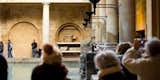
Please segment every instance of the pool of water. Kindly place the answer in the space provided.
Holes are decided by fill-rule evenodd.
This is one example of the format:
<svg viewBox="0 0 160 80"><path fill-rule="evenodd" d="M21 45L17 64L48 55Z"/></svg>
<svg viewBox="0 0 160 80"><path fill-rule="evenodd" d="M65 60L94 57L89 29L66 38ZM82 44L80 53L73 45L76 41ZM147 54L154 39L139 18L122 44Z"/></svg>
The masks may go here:
<svg viewBox="0 0 160 80"><path fill-rule="evenodd" d="M8 72L9 72L8 76L8 80L31 80L31 75L33 68L37 65L39 64L37 63L38 64L34 63L9 63L9 67ZM69 78L72 80L80 80L79 67L79 61L64 61L64 63L68 69L69 71L69 72L67 76Z"/></svg>

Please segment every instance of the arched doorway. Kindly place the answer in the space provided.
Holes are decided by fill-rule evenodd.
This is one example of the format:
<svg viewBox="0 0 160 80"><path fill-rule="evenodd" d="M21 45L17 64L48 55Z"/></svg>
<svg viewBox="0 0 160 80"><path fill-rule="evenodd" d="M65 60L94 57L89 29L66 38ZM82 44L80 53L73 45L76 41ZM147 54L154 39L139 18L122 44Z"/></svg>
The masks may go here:
<svg viewBox="0 0 160 80"><path fill-rule="evenodd" d="M57 41L56 39L57 43L57 44L60 49L63 55L64 53L67 54L65 53L70 54L74 53L78 54L76 53L80 54L80 42L83 38L84 31L83 33L82 29L77 25L72 23L66 23L68 24L63 24L62 27L61 25L57 31L56 35Z"/></svg>
<svg viewBox="0 0 160 80"><path fill-rule="evenodd" d="M67 24L63 24L57 31L57 36L56 34L57 40L57 42L80 42L83 37L83 32L81 28L77 25L72 23L65 23Z"/></svg>
<svg viewBox="0 0 160 80"><path fill-rule="evenodd" d="M15 57L19 57L21 58L24 57L22 58L27 57L31 57L31 44L34 39L38 42L38 31L34 25L30 23L26 22L22 22L15 24L11 29L9 34L9 38L11 41L13 45L13 56Z"/></svg>

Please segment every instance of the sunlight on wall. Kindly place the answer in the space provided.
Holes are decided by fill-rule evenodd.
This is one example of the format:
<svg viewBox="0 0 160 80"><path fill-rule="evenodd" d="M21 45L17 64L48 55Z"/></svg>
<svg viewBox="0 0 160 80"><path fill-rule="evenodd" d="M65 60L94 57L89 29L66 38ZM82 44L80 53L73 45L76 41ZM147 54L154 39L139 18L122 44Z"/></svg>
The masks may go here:
<svg viewBox="0 0 160 80"><path fill-rule="evenodd" d="M146 0L136 0L136 31L145 30L146 24L146 20L145 22L146 18L145 11L146 11L145 7L146 5L145 4Z"/></svg>
<svg viewBox="0 0 160 80"><path fill-rule="evenodd" d="M9 3L20 2L25 3L26 2L30 2L34 3L39 2L55 2L68 3L80 3L78 2L82 3L86 3L87 2L88 4L89 0L0 0L0 3L6 2L4 3L9 2Z"/></svg>
<svg viewBox="0 0 160 80"><path fill-rule="evenodd" d="M85 2L89 2L89 0L54 0L54 2L83 2L81 1Z"/></svg>

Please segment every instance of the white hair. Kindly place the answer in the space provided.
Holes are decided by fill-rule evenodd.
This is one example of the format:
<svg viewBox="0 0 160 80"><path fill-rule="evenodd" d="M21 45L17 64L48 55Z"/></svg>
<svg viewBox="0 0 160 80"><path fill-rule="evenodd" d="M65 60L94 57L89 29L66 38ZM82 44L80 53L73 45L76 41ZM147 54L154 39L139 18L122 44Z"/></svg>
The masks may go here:
<svg viewBox="0 0 160 80"><path fill-rule="evenodd" d="M105 51L101 51L94 57L94 61L96 65L99 69L110 68L108 67L118 66L120 63L116 55L113 51L107 50Z"/></svg>
<svg viewBox="0 0 160 80"><path fill-rule="evenodd" d="M156 38L154 38L150 40L145 44L145 49L147 54L150 56L155 56L160 54L160 40Z"/></svg>

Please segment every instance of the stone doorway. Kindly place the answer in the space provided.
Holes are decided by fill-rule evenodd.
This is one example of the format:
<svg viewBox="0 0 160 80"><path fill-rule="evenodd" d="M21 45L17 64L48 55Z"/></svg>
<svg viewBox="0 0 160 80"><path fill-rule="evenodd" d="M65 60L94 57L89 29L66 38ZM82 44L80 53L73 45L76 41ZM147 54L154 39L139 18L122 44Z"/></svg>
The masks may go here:
<svg viewBox="0 0 160 80"><path fill-rule="evenodd" d="M22 22L15 24L11 29L9 35L9 39L12 41L13 47L12 53L13 51L13 57L25 58L30 57L31 57L31 44L34 39L35 39L38 44L38 31L34 25L30 23L26 22Z"/></svg>

